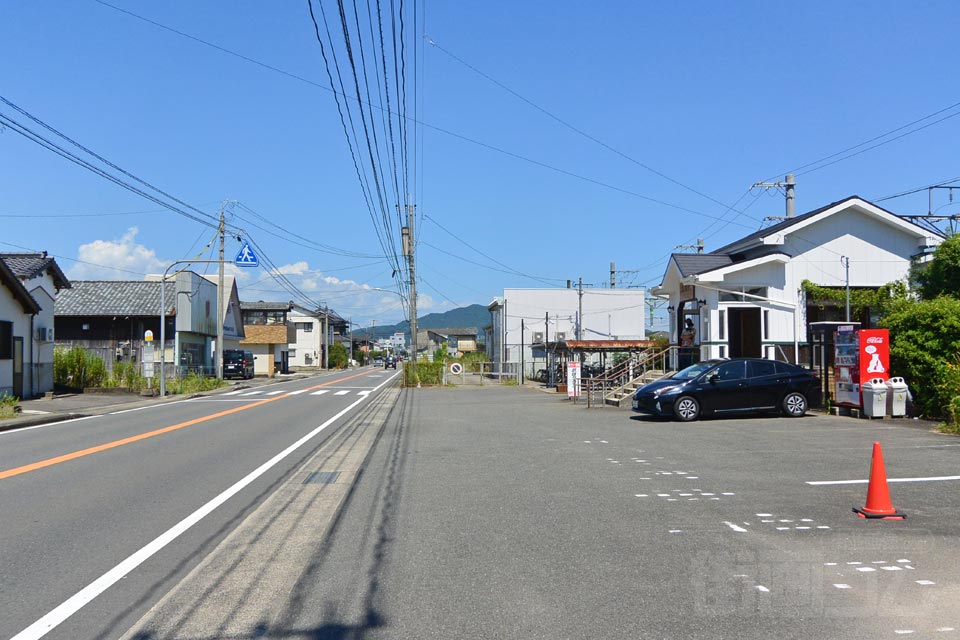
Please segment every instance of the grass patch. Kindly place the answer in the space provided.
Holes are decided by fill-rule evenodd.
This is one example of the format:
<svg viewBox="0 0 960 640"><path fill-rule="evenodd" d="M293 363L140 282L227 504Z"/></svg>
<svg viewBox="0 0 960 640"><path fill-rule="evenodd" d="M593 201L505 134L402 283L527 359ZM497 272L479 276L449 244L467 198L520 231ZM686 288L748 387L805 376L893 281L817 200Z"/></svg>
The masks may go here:
<svg viewBox="0 0 960 640"><path fill-rule="evenodd" d="M172 382L166 386L167 392L175 394L190 394L214 390L228 385L228 383L213 377L206 377L193 374L191 374L186 377Z"/></svg>

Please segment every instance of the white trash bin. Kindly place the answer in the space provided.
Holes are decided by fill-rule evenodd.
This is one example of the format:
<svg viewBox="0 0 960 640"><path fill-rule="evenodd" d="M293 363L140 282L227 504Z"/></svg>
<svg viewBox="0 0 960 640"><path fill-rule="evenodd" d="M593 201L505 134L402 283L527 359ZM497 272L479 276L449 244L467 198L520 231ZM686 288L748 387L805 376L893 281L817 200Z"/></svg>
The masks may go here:
<svg viewBox="0 0 960 640"><path fill-rule="evenodd" d="M886 399L886 413L891 416L896 417L901 417L906 415L906 404L908 392L908 386L902 377L892 377L886 383L887 392Z"/></svg>
<svg viewBox="0 0 960 640"><path fill-rule="evenodd" d="M886 414L886 405L887 387L885 381L881 378L875 378L861 385L861 389L863 398L863 407L864 413L867 417L872 418L879 417L883 418Z"/></svg>

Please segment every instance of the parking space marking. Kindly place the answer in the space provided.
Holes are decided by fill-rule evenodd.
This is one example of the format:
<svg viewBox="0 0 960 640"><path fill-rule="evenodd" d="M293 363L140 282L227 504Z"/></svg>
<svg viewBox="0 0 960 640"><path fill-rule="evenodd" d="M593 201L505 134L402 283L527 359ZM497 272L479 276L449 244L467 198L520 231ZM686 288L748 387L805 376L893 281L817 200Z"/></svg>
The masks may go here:
<svg viewBox="0 0 960 640"><path fill-rule="evenodd" d="M910 478L888 478L887 483L920 482L949 481L960 480L960 475L955 476L922 477ZM807 481L806 484L813 486L844 485L861 484L866 484L870 481L867 479L859 479L855 480L823 481Z"/></svg>

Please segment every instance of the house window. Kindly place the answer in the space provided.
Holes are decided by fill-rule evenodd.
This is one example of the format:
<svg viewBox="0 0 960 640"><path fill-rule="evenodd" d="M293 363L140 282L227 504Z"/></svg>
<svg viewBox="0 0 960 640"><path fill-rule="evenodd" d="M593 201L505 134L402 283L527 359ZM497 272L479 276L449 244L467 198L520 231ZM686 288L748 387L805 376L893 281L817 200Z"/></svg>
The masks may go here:
<svg viewBox="0 0 960 640"><path fill-rule="evenodd" d="M719 310L718 315L718 334L720 340L725 340L726 327L725 310ZM724 357L722 353L720 357Z"/></svg>
<svg viewBox="0 0 960 640"><path fill-rule="evenodd" d="M719 348L719 357L721 358L725 358L726 356L726 346L724 345L720 345Z"/></svg>
<svg viewBox="0 0 960 640"><path fill-rule="evenodd" d="M0 360L7 359L12 359L13 347L12 333L13 323L8 321L0 321Z"/></svg>
<svg viewBox="0 0 960 640"><path fill-rule="evenodd" d="M313 323L308 322L306 323L299 323L300 325L300 330L301 328L304 333L312 333L313 331Z"/></svg>

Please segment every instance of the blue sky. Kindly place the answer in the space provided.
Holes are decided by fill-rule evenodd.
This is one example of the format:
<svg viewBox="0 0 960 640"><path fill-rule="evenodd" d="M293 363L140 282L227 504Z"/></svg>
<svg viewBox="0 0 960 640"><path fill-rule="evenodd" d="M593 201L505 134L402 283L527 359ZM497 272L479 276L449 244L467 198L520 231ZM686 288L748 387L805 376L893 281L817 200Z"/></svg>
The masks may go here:
<svg viewBox="0 0 960 640"><path fill-rule="evenodd" d="M960 176L955 145L960 136L960 100L953 78L959 6L955 2L418 2L417 152L411 190L417 209L421 315L471 303L486 304L506 287L562 286L567 278L602 287L609 280L609 262L636 273L622 275L622 284L653 285L660 281L668 254L703 237L708 252L761 227L764 217L784 214L781 194L747 189L759 180L782 178L784 173L919 120L914 126L853 150L864 152L822 168L797 171L797 213L855 194L873 200ZM0 95L146 181L191 205L214 215L223 200L238 201L227 220L244 228L279 268L313 301L326 303L361 325L402 319L398 296L375 290L395 287L358 182L305 2L110 2L111 4L309 81L307 83L214 49L91 0L52 4L18 0L5 1L0 46L5 60ZM129 192L28 141L9 128L0 131L0 251L47 250L76 279L136 279L198 253L214 231ZM289 300L266 270L242 271L240 296L246 300ZM318 251L266 234L251 210L300 236L343 251ZM924 213L927 192L879 203L898 214ZM958 213L940 191L934 207ZM930 125L873 149L864 148ZM227 248L230 258L241 248L232 239ZM1 103L0 115L21 117Z"/></svg>

